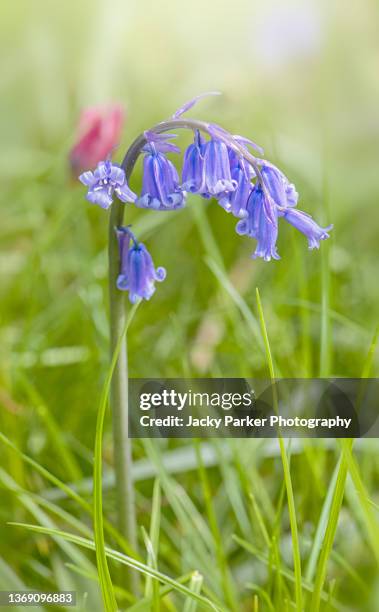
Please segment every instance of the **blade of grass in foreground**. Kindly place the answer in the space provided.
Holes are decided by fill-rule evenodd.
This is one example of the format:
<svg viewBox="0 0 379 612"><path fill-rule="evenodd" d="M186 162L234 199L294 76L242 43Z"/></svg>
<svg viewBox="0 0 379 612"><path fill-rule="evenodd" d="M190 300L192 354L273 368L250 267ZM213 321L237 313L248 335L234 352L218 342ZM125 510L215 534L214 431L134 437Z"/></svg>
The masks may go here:
<svg viewBox="0 0 379 612"><path fill-rule="evenodd" d="M319 373L320 377L326 377L330 374L331 366L331 355L330 332L329 309L330 311L330 284L329 261L329 245L325 244L321 252L322 268L322 291L321 314L321 325L320 358Z"/></svg>
<svg viewBox="0 0 379 612"><path fill-rule="evenodd" d="M130 311L126 321L124 329L117 342L116 346L106 378L103 388L97 417L95 439L94 466L93 515L95 548L99 579L104 605L107 612L116 612L118 608L109 571L105 549L103 517L102 482L102 443L105 414L108 403L111 381L121 347L130 324L138 307L139 303L138 301Z"/></svg>
<svg viewBox="0 0 379 612"><path fill-rule="evenodd" d="M158 569L155 551L151 540L144 527L142 525L141 529L143 538L148 555L148 559L147 561L148 565L154 569ZM156 580L152 580L150 576L146 579L151 581L152 587L150 590L152 594L151 599L151 612L160 612L159 591L159 586Z"/></svg>
<svg viewBox="0 0 379 612"><path fill-rule="evenodd" d="M86 570L71 563L64 563L65 567L76 574L94 582L98 584L98 577L97 572L90 572ZM133 595L132 595L127 591L123 588L119 586L114 584L113 587L116 594L123 598L129 603L134 604L135 599Z"/></svg>
<svg viewBox="0 0 379 612"><path fill-rule="evenodd" d="M325 580L328 562L332 549L337 528L339 515L341 508L344 495L348 466L347 461L353 445L353 439L346 439L344 442L344 450L341 454L340 464L335 488L324 538L321 547L320 555L315 578L314 586L314 590L311 602L310 612L318 612L320 607L321 595ZM363 366L362 379L369 376L378 340L379 330L379 326L376 330Z"/></svg>
<svg viewBox="0 0 379 612"><path fill-rule="evenodd" d="M291 477L288 459L283 439L278 431L278 437L283 468L287 497L293 548L294 571L295 579L295 587L296 607L298 612L302 612L303 608L302 585L301 562L297 523L293 490ZM258 288L256 288L256 295L259 317L269 370L271 379L275 380L275 375L272 356L262 306Z"/></svg>
<svg viewBox="0 0 379 612"><path fill-rule="evenodd" d="M157 556L159 545L160 519L161 505L161 496L160 483L157 478L154 483L153 491L149 538L144 538L149 546L147 564L155 569L158 569L157 562ZM159 586L156 581L152 581L151 577L147 577L145 585L145 598L152 598L152 608L159 611Z"/></svg>
<svg viewBox="0 0 379 612"><path fill-rule="evenodd" d="M357 492L363 515L365 519L366 527L368 535L368 542L376 558L377 563L379 564L379 525L372 507L370 503L369 497L361 477L359 468L356 461L353 456L352 447L349 440L341 439L341 444L344 458L346 462L350 476Z"/></svg>
<svg viewBox="0 0 379 612"><path fill-rule="evenodd" d="M225 598L231 610L237 610L237 603L231 579L221 533L218 525L217 518L214 506L212 493L210 489L208 477L202 460L201 449L201 442L197 439L194 440L198 466L199 477L202 488L205 506L209 524L211 529L215 544L217 562L219 567Z"/></svg>
<svg viewBox="0 0 379 612"><path fill-rule="evenodd" d="M191 590L199 594L201 591L203 580L203 576L196 571L192 575L189 587ZM190 598L187 598L184 605L183 612L196 612L197 608L197 602Z"/></svg>
<svg viewBox="0 0 379 612"><path fill-rule="evenodd" d="M232 537L240 546L250 553L261 562L268 567L270 564L270 559L268 557L252 544L235 535ZM293 571L284 565L282 564L278 569L282 576L292 583L295 583L295 577ZM349 612L349 609L335 599L333 599L333 609L339 612ZM313 589L312 583L307 581L303 578L302 583L303 590L306 592L312 593ZM325 603L328 599L329 595L326 591L322 591L321 596ZM291 601L291 608L296 607ZM308 608L304 608L307 612L308 612ZM248 587L248 584L244 585Z"/></svg>
<svg viewBox="0 0 379 612"><path fill-rule="evenodd" d="M316 531L313 540L311 551L308 560L305 576L306 580L310 582L313 581L314 575L316 568L317 560L319 556L323 541L329 516L333 498L333 493L335 489L340 463L339 461L336 466L332 476L321 512Z"/></svg>
<svg viewBox="0 0 379 612"><path fill-rule="evenodd" d="M186 596L194 599L205 606L218 612L222 609L205 597L198 594L182 584L182 583L148 566L143 563L109 547L104 548L106 556L114 560L138 571L142 573L146 576L150 576L171 587L178 592ZM45 528L38 525L14 522L9 522L6 524L24 528L36 533L41 533L57 537L61 537L67 541L75 544L90 550L95 551L95 543L91 540L63 531L56 529Z"/></svg>
<svg viewBox="0 0 379 612"><path fill-rule="evenodd" d="M83 475L69 445L62 434L62 432L48 406L44 401L42 397L34 386L23 373L18 373L22 387L25 391L34 408L44 425L49 435L54 451L62 464L62 466L67 474L69 479L75 482L81 480Z"/></svg>
<svg viewBox="0 0 379 612"><path fill-rule="evenodd" d="M19 457L26 463L29 465L44 478L52 484L67 497L73 500L88 514L92 517L93 513L92 506L76 491L49 471L36 461L24 453L0 431L0 441L13 451ZM137 558L139 557L117 530L110 522L104 520L104 527L109 534L118 544L126 554L132 555Z"/></svg>

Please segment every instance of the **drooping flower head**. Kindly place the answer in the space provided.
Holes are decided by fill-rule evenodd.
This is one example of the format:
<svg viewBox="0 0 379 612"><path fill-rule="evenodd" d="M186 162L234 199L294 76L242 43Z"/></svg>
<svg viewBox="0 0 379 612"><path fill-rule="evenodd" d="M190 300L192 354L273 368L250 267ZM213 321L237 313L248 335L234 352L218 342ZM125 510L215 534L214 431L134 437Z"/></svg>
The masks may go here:
<svg viewBox="0 0 379 612"><path fill-rule="evenodd" d="M123 107L118 104L109 104L107 105L87 107L82 112L79 119L78 132L77 140L70 152L69 158L73 174L77 177L78 174L87 168L96 166L102 160L106 159L120 142L125 115Z"/></svg>
<svg viewBox="0 0 379 612"><path fill-rule="evenodd" d="M143 164L143 182L141 196L136 200L136 205L142 208L149 208L155 210L174 210L183 207L185 203L185 194L179 185L179 179L177 171L174 165L165 155L166 152L179 152L179 148L166 140L171 137L157 135L151 132L145 132L147 142L143 149L145 154Z"/></svg>
<svg viewBox="0 0 379 612"><path fill-rule="evenodd" d="M120 260L120 273L117 280L117 286L120 290L129 292L129 299L131 303L135 303L139 297L148 301L155 291L155 281L163 281L166 276L166 270L162 267L155 268L150 254L143 243L138 242L129 228L120 226L117 230L117 235L119 244Z"/></svg>
<svg viewBox="0 0 379 612"><path fill-rule="evenodd" d="M221 195L218 200L219 204L228 212L230 212L235 216L240 218L246 216L246 210L249 197L253 188L251 180L254 175L254 172L251 166L242 158L237 155L234 150L229 149L229 158L231 170L231 177L236 183L236 187L234 191L227 192Z"/></svg>
<svg viewBox="0 0 379 612"><path fill-rule="evenodd" d="M99 163L94 172L88 171L80 175L79 179L84 185L88 187L88 191L86 197L91 203L99 205L102 209L107 209L112 205L114 194L123 202L135 202L137 196L131 191L127 183L124 170L108 160Z"/></svg>
<svg viewBox="0 0 379 612"><path fill-rule="evenodd" d="M199 130L196 130L194 134L194 142L185 150L182 173L182 189L191 193L202 193L204 196L205 186L205 177L204 154L205 140L201 135Z"/></svg>
<svg viewBox="0 0 379 612"><path fill-rule="evenodd" d="M263 149L251 140L238 135L232 135L216 124L210 124L210 132L212 137L221 142L227 147L229 160L229 164L232 182L234 183L234 189L229 189L217 196L219 204L223 207L226 212L230 212L235 216L240 218L246 216L246 210L247 202L253 187L251 181L256 175L253 166L245 159L243 154L248 152L248 146L263 154ZM235 147L238 146L238 151Z"/></svg>
<svg viewBox="0 0 379 612"><path fill-rule="evenodd" d="M212 138L207 141L201 136L199 130L195 130L194 144L192 144L185 150L182 178L182 189L195 193L201 194L204 198L217 197L226 192L235 191L237 184L231 175L231 168L229 159L228 148L223 141Z"/></svg>
<svg viewBox="0 0 379 612"><path fill-rule="evenodd" d="M266 161L262 161L261 172L265 185L276 205L282 207L296 207L298 200L298 194L293 184L290 183L285 175L274 165Z"/></svg>
<svg viewBox="0 0 379 612"><path fill-rule="evenodd" d="M285 211L281 211L286 221L292 225L306 236L308 240L309 249L312 250L316 248L318 249L320 245L320 241L329 238L329 231L332 231L333 225L329 225L324 229L315 222L311 215L293 208L287 208Z"/></svg>
<svg viewBox="0 0 379 612"><path fill-rule="evenodd" d="M240 235L245 235L254 238L258 241L256 249L252 258L261 258L267 261L274 259L280 259L276 248L276 244L278 233L278 215L276 209L271 201L267 202L270 197L258 183L252 190L247 203L246 212L247 216L237 223L236 232ZM267 212L268 207L273 210L269 218Z"/></svg>
<svg viewBox="0 0 379 612"><path fill-rule="evenodd" d="M189 110L204 96L200 95L182 105L170 120L159 123L156 127L143 133L134 143L125 158L121 168L108 160L99 163L95 172L84 172L79 178L88 188L87 199L103 208L109 208L115 196L123 202L134 202L138 207L160 211L176 210L184 205L187 192L198 194L205 198L215 198L225 210L240 219L236 227L237 233L254 239L258 242L252 258L259 257L266 261L279 258L276 246L280 219L284 219L307 237L310 249L318 248L321 240L327 239L332 226L320 227L311 216L297 209L298 195L295 187L275 165L262 158L263 150L251 140L242 136L232 134L217 124L188 119L181 119L182 114ZM149 299L155 290L155 281L161 281L165 276L164 268L155 268L150 255L144 245L139 243L128 228L119 228L117 233L120 251L120 273L116 284L120 290L128 290L132 303L138 298ZM194 134L194 141L185 151L183 163L181 186L175 165L168 159L167 154L181 152L170 140L177 137L168 132L178 128L191 128ZM123 167L129 176L140 152L144 153L142 191L139 198L129 189Z"/></svg>
<svg viewBox="0 0 379 612"><path fill-rule="evenodd" d="M225 192L234 191L237 186L237 182L232 178L228 152L228 148L225 143L219 140L213 138L204 144L204 193L209 196L214 196L216 197Z"/></svg>

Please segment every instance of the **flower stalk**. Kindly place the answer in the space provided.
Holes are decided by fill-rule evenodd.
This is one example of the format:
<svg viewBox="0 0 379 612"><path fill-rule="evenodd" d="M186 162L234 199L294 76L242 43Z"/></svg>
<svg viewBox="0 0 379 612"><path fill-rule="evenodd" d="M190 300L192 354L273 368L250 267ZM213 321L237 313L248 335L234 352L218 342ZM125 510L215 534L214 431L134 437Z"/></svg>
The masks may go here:
<svg viewBox="0 0 379 612"><path fill-rule="evenodd" d="M133 550L137 553L138 549L137 527L136 518L134 489L132 471L132 448L131 441L128 437L128 371L127 338L121 346L111 382L110 399L112 415L113 440L116 490L117 523L119 532L128 542ZM116 283L119 272L119 256L117 240L115 236L114 227L123 221L123 207L117 205L111 208L109 231L109 292L110 314L110 353L112 357L125 326L126 320L125 294L117 289ZM127 585L134 594L138 594L138 573L128 570Z"/></svg>

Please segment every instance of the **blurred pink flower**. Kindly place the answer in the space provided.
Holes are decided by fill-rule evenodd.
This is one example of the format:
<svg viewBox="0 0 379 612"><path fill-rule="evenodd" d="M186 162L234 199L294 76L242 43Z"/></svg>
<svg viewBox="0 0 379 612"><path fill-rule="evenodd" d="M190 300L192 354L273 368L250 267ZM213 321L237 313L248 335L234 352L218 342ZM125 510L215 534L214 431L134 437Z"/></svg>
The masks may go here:
<svg viewBox="0 0 379 612"><path fill-rule="evenodd" d="M121 136L125 115L122 105L116 104L105 105L88 107L82 111L79 119L77 140L70 152L69 156L72 172L76 175L84 170L95 167L98 162L107 158L119 143Z"/></svg>

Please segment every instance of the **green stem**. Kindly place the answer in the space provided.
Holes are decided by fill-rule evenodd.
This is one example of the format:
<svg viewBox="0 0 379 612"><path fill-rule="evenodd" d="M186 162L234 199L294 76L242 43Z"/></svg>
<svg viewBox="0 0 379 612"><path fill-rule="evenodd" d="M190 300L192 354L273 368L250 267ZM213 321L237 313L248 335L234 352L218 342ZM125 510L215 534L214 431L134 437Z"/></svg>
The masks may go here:
<svg viewBox="0 0 379 612"><path fill-rule="evenodd" d="M134 489L132 477L132 444L128 436L128 373L127 344L126 337L120 348L111 383L111 400L116 488L116 504L118 516L118 529L121 535L126 539L133 550L138 552L137 528ZM109 289L110 311L110 351L112 356L116 349L118 341L125 327L126 315L124 293L117 289L116 282L119 271L119 257L117 239L115 235L114 227L122 223L123 209L120 205L114 205L111 210L109 232ZM138 573L128 571L127 585L134 594L138 594Z"/></svg>

